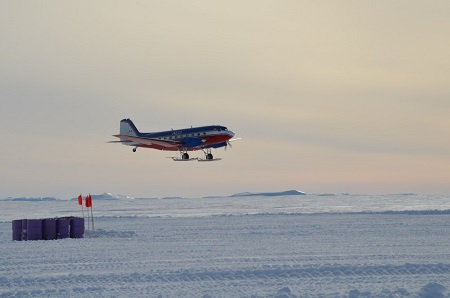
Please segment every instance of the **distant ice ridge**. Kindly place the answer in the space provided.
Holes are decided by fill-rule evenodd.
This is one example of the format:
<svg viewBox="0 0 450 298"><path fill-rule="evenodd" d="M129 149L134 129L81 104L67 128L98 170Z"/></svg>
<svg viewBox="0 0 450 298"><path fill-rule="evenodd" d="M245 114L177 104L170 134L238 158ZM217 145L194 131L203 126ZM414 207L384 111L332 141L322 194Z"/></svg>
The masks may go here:
<svg viewBox="0 0 450 298"><path fill-rule="evenodd" d="M272 192L247 192L239 193L227 196L208 196L203 198L215 198L238 197L248 197L259 196L266 197L283 196L287 196L306 195L306 193L298 190L286 190L288 191ZM144 198L136 198L126 195L121 195L109 193L104 193L96 195L92 194L91 196L94 201L103 200L124 200L147 199L158 199L154 197ZM31 202L48 201L59 201L63 199L52 197L20 197L16 198L8 197L0 200L7 201L27 201ZM160 199L183 199L183 197L177 196L168 196ZM77 200L77 197L69 199L72 200ZM83 195L84 200L85 195Z"/></svg>
<svg viewBox="0 0 450 298"><path fill-rule="evenodd" d="M283 196L302 195L306 195L306 193L301 191L295 190L286 190L288 191L276 192L269 192L253 193L247 192L235 194L234 194L229 197L238 197L257 196Z"/></svg>
<svg viewBox="0 0 450 298"><path fill-rule="evenodd" d="M7 201L28 201L33 202L50 201L55 201L59 200L59 199L52 197L23 197L15 198L9 197L2 200Z"/></svg>
<svg viewBox="0 0 450 298"><path fill-rule="evenodd" d="M32 202L51 201L67 201L62 199L53 197L21 197L15 198L10 197L1 199L0 200L7 201L23 201ZM102 193L104 194L96 195L91 195L92 199L95 200L133 200L136 198L125 195L120 195L108 193ZM73 198L71 198L72 201L77 200L77 197ZM85 197L85 195L83 195L83 200Z"/></svg>
<svg viewBox="0 0 450 298"><path fill-rule="evenodd" d="M95 195L91 195L92 199L95 200L132 200L135 198L133 197L132 197L124 195L117 195L109 193L103 193L105 194ZM74 198L73 200L75 200Z"/></svg>
<svg viewBox="0 0 450 298"><path fill-rule="evenodd" d="M288 191L272 192L244 192L235 194L228 196L208 196L203 198L224 198L243 197L254 197L258 196L263 197L287 196L289 196L307 195L306 193L298 190L286 190Z"/></svg>
<svg viewBox="0 0 450 298"><path fill-rule="evenodd" d="M203 197L204 199L221 198L232 198L255 197L278 197L301 196L309 195L310 196L326 197L349 196L366 196L379 197L388 196L392 197L409 196L413 197L418 195L414 193L395 194L379 195L358 195L346 193L339 194L327 193L308 193L298 190L285 190L287 191L271 192L245 192L228 195L212 195ZM92 195L91 196L94 201L100 201L123 200L127 201L132 200L138 200L159 199L156 197L140 197L136 198L132 196L108 193ZM15 198L11 197L0 198L0 201L18 201L31 202L54 201L68 201L64 199L52 197L19 197ZM167 196L159 198L165 200L175 200L187 198L182 196ZM77 200L77 196L68 200ZM84 199L87 194L82 196Z"/></svg>

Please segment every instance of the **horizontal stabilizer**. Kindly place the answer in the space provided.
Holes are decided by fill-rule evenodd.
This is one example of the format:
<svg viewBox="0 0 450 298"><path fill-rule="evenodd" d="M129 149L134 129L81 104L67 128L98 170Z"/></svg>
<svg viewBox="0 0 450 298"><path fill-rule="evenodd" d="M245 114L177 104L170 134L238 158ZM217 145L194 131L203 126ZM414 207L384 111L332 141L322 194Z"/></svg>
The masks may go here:
<svg viewBox="0 0 450 298"><path fill-rule="evenodd" d="M128 140L122 140L118 141L109 141L106 143L132 143L132 141Z"/></svg>

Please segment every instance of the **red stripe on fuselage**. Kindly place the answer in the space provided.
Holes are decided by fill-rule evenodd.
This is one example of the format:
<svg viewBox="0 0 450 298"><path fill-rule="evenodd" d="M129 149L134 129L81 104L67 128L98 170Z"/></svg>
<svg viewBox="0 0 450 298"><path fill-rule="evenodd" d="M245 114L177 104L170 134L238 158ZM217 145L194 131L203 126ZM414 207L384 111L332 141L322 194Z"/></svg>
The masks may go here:
<svg viewBox="0 0 450 298"><path fill-rule="evenodd" d="M137 147L150 148L159 150L170 151L177 151L181 150L192 151L200 150L205 147L216 144L222 143L227 141L233 137L227 134L220 134L218 135L212 135L201 137L204 141L201 146L193 147L182 147L184 146L176 147L172 147L153 144L155 145L147 145L145 144L135 146Z"/></svg>

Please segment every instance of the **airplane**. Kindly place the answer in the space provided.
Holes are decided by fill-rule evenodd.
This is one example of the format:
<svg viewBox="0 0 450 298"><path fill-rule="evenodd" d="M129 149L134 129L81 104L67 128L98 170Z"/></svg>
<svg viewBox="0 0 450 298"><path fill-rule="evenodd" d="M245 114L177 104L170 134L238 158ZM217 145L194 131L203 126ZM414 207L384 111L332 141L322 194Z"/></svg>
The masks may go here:
<svg viewBox="0 0 450 298"><path fill-rule="evenodd" d="M179 151L182 157L169 157L176 161L190 161L194 160L201 161L214 161L221 160L221 158L214 158L210 150L229 146L231 142L239 139L232 139L236 133L229 130L225 126L215 125L196 127L149 133L141 133L130 119L122 119L120 122L120 134L112 136L119 138L119 141L112 141L108 143L121 143L125 145L134 147L132 151L135 153L138 147L149 148L167 151ZM196 151L201 150L205 153L205 158L190 158L188 151Z"/></svg>

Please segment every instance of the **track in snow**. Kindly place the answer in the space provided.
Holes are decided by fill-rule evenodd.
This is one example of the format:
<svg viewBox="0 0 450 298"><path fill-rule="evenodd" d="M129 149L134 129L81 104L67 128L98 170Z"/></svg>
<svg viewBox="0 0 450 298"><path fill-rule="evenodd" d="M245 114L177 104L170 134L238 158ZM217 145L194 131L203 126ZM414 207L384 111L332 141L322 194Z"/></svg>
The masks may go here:
<svg viewBox="0 0 450 298"><path fill-rule="evenodd" d="M119 297L141 296L150 297L310 297L381 297L433 297L436 293L448 295L446 288L450 279L450 239L442 233L447 232L450 224L449 215L355 214L327 215L274 215L228 216L193 218L99 218L95 226L102 229L88 234L89 238L47 241L11 242L10 223L0 223L0 232L2 244L0 250L0 297L36 297L59 296L84 297L112 296Z"/></svg>

